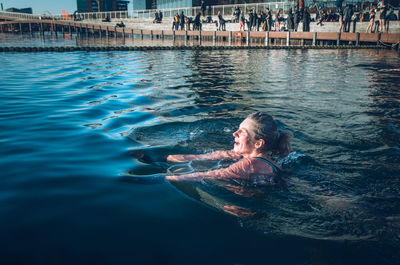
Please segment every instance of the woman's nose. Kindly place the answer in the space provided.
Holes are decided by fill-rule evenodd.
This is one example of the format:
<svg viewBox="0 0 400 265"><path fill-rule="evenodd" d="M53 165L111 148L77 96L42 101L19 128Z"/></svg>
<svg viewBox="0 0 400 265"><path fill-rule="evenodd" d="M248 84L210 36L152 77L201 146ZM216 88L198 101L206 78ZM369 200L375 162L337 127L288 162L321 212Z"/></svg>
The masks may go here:
<svg viewBox="0 0 400 265"><path fill-rule="evenodd" d="M237 132L239 131L235 131L233 134L234 137L237 137Z"/></svg>

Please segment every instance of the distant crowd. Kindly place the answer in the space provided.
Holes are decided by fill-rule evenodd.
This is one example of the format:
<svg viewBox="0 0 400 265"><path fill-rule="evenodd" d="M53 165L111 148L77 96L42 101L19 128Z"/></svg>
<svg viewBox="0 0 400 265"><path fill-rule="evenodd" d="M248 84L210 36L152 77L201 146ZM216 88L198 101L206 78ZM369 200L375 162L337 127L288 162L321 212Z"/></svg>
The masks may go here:
<svg viewBox="0 0 400 265"><path fill-rule="evenodd" d="M197 13L194 19L185 15L183 11L180 14L176 13L173 19L172 30L201 30L203 23L215 23L217 30L226 30L226 23L239 23L239 30L256 31L297 31L301 22L303 32L310 31L310 22L317 22L317 25L323 26L327 22L339 22L339 31L350 32L351 23L353 22L353 30L355 32L356 22L361 21L370 21L366 32L388 32L389 20L395 20L399 19L398 9L396 14L395 9L384 1L376 3L365 2L364 4L358 3L354 5L350 4L342 6L343 0L336 0L336 8L326 8L315 5L311 7L306 7L303 0L298 0L294 10L290 9L285 15L282 9L278 9L273 12L268 8L257 12L253 9L247 10L241 10L238 5L233 8L232 17L226 20L219 11L217 15L217 19L214 22L211 15L211 6L205 4L205 0L201 0L200 12ZM162 20L162 12L160 11L155 13L154 23L160 23ZM316 16L312 18L310 10L314 11Z"/></svg>

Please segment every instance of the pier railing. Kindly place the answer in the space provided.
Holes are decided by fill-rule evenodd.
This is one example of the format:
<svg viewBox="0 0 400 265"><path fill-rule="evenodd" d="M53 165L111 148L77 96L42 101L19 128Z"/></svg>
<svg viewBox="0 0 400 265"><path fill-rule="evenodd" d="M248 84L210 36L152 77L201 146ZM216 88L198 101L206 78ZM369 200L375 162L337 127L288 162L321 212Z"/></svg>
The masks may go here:
<svg viewBox="0 0 400 265"><path fill-rule="evenodd" d="M148 9L144 10L122 11L101 12L81 13L76 14L76 17L81 20L104 19L108 18L113 19L144 18L155 18L155 12L162 11L164 18L172 18L176 13L180 14L182 12L188 16L194 16L201 11L200 5L195 7L172 8L162 9ZM254 3L245 4L225 5L219 5L211 6L210 12L207 6L206 15L214 17L218 15L218 11L226 19L230 19L233 15L236 5L240 8L241 12L245 12L247 14L250 10L259 11L264 11L268 7L273 13L277 10L282 10L285 12L291 8L294 10L297 1L286 1L282 2L276 2ZM336 7L336 0L322 1L324 2L318 1L315 2L311 1L306 1L307 7L316 8L317 3L319 8L329 8ZM356 5L360 0L345 0L342 5L351 4Z"/></svg>
<svg viewBox="0 0 400 265"><path fill-rule="evenodd" d="M201 11L200 5L195 7L174 8L162 9L149 9L143 10L121 11L100 12L78 13L71 15L59 15L51 16L47 15L27 14L21 13L0 11L0 16L18 19L43 19L66 20L101 20L109 18L110 19L135 19L139 18L144 19L150 19L155 17L155 12L162 11L164 18L172 18L176 13L181 14L182 11L187 16L194 16ZM236 6L238 6L243 13L247 14L250 10L259 11L264 11L267 7L273 12L280 10L287 11L291 8L294 9L296 1L286 1L284 2L273 2L257 3L228 5L219 5L211 6L210 11L207 7L206 16L210 16L215 17L220 12L225 19L231 19L233 15ZM327 0L329 1L320 2L306 1L308 7L313 8L321 8L325 7L329 8L336 7L336 0ZM343 4L354 4L358 3L358 0L346 0Z"/></svg>

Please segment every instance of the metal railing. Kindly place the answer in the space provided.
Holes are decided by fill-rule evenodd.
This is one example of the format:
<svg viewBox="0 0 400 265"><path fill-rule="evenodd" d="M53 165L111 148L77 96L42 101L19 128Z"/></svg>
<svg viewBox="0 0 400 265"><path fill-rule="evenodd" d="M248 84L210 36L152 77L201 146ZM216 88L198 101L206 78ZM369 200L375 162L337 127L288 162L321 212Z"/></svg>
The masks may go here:
<svg viewBox="0 0 400 265"><path fill-rule="evenodd" d="M156 11L162 11L164 18L172 18L176 13L180 14L182 12L188 16L194 16L201 11L200 6L195 7L174 8L164 9L150 9L144 10L122 11L99 12L81 13L77 13L73 15L58 15L52 16L20 13L12 12L0 11L1 16L20 19L44 19L67 20L103 20L108 18L111 19L134 19L138 18L143 19L154 19ZM218 11L226 19L230 19L233 15L235 7L238 6L243 13L247 14L250 10L259 11L264 11L267 7L273 12L280 10L287 11L291 8L294 8L297 1L286 1L284 2L277 2L255 3L231 5L221 5L211 6L211 9L206 9L206 15L214 17L218 15ZM321 1L315 0L306 0L306 6L313 8L319 7L320 8L327 8L336 7L336 0ZM360 0L344 0L343 5L348 4L352 4L356 5Z"/></svg>
<svg viewBox="0 0 400 265"><path fill-rule="evenodd" d="M31 14L21 13L14 12L0 11L0 16L12 18L22 19L26 20L31 19L41 19L42 16L40 15Z"/></svg>
<svg viewBox="0 0 400 265"><path fill-rule="evenodd" d="M176 13L180 14L182 12L188 16L194 16L201 11L200 6L195 7L184 7L180 8L158 9L137 10L129 11L96 12L94 13L80 13L76 14L76 18L79 20L106 19L107 17L111 19L146 18L154 19L155 15L154 16L155 12L162 11L163 15L163 18L172 18ZM249 4L225 5L211 6L211 10L206 9L206 16L217 16L218 12L223 16L228 18L232 16L235 8L237 6L241 9L241 13L242 12L248 13L252 9L257 12L260 11L265 11L266 7L273 11L280 9L286 11L294 7L294 1L289 2L284 2L255 3Z"/></svg>

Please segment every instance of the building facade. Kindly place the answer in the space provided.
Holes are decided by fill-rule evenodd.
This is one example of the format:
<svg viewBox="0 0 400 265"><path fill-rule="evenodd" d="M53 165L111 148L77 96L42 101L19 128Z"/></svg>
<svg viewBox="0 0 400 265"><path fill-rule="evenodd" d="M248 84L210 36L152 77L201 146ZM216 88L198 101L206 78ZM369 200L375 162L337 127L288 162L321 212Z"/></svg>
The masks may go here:
<svg viewBox="0 0 400 265"><path fill-rule="evenodd" d="M9 8L4 11L10 12L23 13L29 14L32 14L32 8Z"/></svg>
<svg viewBox="0 0 400 265"><path fill-rule="evenodd" d="M77 10L79 13L94 12L119 11L127 11L128 7L129 1L123 0L77 0Z"/></svg>

